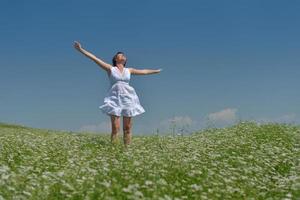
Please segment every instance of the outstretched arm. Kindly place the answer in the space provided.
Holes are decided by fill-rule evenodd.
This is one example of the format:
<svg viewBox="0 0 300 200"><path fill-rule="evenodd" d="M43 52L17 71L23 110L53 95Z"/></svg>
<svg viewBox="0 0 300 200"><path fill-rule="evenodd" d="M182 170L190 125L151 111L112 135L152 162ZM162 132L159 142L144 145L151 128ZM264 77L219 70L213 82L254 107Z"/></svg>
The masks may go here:
<svg viewBox="0 0 300 200"><path fill-rule="evenodd" d="M102 68L108 72L110 72L112 65L109 64L105 62L99 58L98 58L94 55L86 50L82 48L79 42L75 41L74 48L75 46L75 50L76 49L87 57L91 59Z"/></svg>
<svg viewBox="0 0 300 200"><path fill-rule="evenodd" d="M138 75L145 75L158 73L163 70L161 69L154 70L152 69L142 69L128 68L131 74Z"/></svg>

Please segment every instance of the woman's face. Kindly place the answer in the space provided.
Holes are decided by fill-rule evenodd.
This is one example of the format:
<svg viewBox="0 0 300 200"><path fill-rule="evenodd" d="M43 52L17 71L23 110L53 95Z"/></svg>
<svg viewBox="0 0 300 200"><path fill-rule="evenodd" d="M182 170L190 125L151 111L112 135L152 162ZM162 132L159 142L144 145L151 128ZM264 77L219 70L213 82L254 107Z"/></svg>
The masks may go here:
<svg viewBox="0 0 300 200"><path fill-rule="evenodd" d="M126 58L124 54L117 54L116 58L116 62L119 63L123 63L124 64L127 58Z"/></svg>

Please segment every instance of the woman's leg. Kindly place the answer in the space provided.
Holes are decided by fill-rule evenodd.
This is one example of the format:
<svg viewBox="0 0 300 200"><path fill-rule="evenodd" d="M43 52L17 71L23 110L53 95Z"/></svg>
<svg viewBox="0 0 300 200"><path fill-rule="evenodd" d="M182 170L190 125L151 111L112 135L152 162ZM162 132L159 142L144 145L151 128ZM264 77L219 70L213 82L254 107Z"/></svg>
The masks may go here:
<svg viewBox="0 0 300 200"><path fill-rule="evenodd" d="M132 117L129 117L123 116L123 138L125 146L129 145L131 143L132 133L131 135L132 121Z"/></svg>
<svg viewBox="0 0 300 200"><path fill-rule="evenodd" d="M111 118L111 125L112 129L111 136L111 143L118 143L119 139L120 125L120 118L119 116L111 115L110 114Z"/></svg>

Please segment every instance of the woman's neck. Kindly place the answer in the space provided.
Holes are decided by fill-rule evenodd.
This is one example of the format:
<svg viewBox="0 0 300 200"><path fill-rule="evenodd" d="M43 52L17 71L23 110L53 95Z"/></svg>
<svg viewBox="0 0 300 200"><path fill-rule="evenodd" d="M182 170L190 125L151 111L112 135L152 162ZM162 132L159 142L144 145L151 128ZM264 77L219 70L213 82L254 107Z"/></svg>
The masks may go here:
<svg viewBox="0 0 300 200"><path fill-rule="evenodd" d="M124 65L122 64L116 64L116 67L120 68L124 68Z"/></svg>

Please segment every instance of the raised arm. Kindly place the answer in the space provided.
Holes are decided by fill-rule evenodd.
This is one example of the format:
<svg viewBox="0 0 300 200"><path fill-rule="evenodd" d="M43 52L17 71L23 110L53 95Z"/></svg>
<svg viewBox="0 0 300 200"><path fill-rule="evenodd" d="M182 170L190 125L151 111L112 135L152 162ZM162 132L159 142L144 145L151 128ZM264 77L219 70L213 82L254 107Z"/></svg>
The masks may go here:
<svg viewBox="0 0 300 200"><path fill-rule="evenodd" d="M131 74L136 75L145 75L158 73L163 70L161 69L154 70L152 69L142 69L128 68Z"/></svg>
<svg viewBox="0 0 300 200"><path fill-rule="evenodd" d="M79 42L75 41L74 48L75 46L75 50L76 49L87 57L94 61L97 64L102 68L108 72L110 72L112 65L109 64L105 62L91 53L86 50L82 48Z"/></svg>

